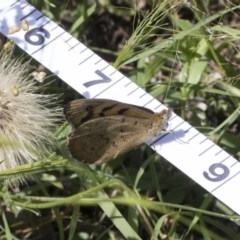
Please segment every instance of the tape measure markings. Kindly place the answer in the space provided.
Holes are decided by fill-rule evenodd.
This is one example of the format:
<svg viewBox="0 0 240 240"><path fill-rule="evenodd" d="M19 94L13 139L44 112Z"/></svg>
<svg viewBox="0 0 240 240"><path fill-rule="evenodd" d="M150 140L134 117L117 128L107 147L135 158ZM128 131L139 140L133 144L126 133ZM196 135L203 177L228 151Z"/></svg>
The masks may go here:
<svg viewBox="0 0 240 240"><path fill-rule="evenodd" d="M238 165L238 162L235 161L232 165L233 168L235 165ZM235 160L235 159L234 158L234 160Z"/></svg>
<svg viewBox="0 0 240 240"><path fill-rule="evenodd" d="M208 151L213 147L216 145L214 143L211 145L202 152L198 155L201 156ZM204 139L202 142L199 143L202 144L208 139Z"/></svg>
<svg viewBox="0 0 240 240"><path fill-rule="evenodd" d="M171 131L172 131L176 130L186 122L182 121L174 127L172 128L171 126Z"/></svg>
<svg viewBox="0 0 240 240"><path fill-rule="evenodd" d="M233 158L231 159L231 157L228 157L222 160L219 158L220 161L213 163L209 166L208 171L204 171L203 174L205 178L212 182L218 182L223 181L220 183L211 190L209 191L212 192L213 192L226 183L231 179L235 177L240 173L239 170L240 169L238 165L238 167L239 169L231 167L231 160L234 160ZM211 177L209 174L210 172L212 175ZM232 169L232 171L229 170ZM232 176L229 175L232 174ZM224 161L224 165L223 163Z"/></svg>
<svg viewBox="0 0 240 240"><path fill-rule="evenodd" d="M238 175L240 174L240 170L236 173L231 177L230 177L224 182L220 184L215 188L210 192L212 193L217 190L221 187L228 183L228 182L234 178Z"/></svg>
<svg viewBox="0 0 240 240"><path fill-rule="evenodd" d="M72 87L87 98L99 97L120 100L124 99L126 102L143 106L147 106L151 109L161 109L165 107L151 96L119 72L60 27L42 14L29 4L22 0L17 1L5 0L0 1L0 18L6 25L1 27L1 31L8 37L16 42L21 48L40 62L65 81ZM236 160L178 116L174 114L169 121L174 132L174 134L165 133L160 135L151 147L162 155L177 167L230 207L240 214L240 194L232 189L237 188L240 180L240 165ZM17 32L12 35L8 35L8 24L19 18L18 20L27 19L31 28L26 32L21 31ZM188 142L184 144L179 142L175 137ZM19 9L23 9L21 13Z"/></svg>
<svg viewBox="0 0 240 240"><path fill-rule="evenodd" d="M87 88L92 86L96 84L107 83L111 82L111 78L110 78L104 74L101 72L103 71L97 70L95 72L97 75L101 77L101 79L96 80L92 80L83 84L86 88L87 86Z"/></svg>
<svg viewBox="0 0 240 240"><path fill-rule="evenodd" d="M224 151L221 149L214 155L216 156L222 152Z"/></svg>
<svg viewBox="0 0 240 240"><path fill-rule="evenodd" d="M74 45L71 45L73 46L69 48L68 51L70 52L71 51L80 45L80 42L78 42ZM70 42L70 39L66 41L68 43L69 40Z"/></svg>
<svg viewBox="0 0 240 240"><path fill-rule="evenodd" d="M155 99L153 98L152 98L146 102L143 106L143 107L147 107L150 103L151 105ZM152 109L154 110L159 108L162 104L159 104L159 101L158 104L160 106L158 106ZM145 97L145 96L144 95L144 97ZM141 96L141 98L142 98L142 97Z"/></svg>
<svg viewBox="0 0 240 240"><path fill-rule="evenodd" d="M38 12L37 9L32 10L29 14L28 12L28 14L21 18L19 19L22 20L29 17L31 15L35 12ZM45 15L41 14L41 17ZM29 4L28 3L28 5L29 5ZM30 4L30 6L31 6L31 5ZM22 7L22 9L23 9L23 8ZM40 13L40 12L39 11L39 13Z"/></svg>
<svg viewBox="0 0 240 240"><path fill-rule="evenodd" d="M124 79L125 81L125 77L123 76L121 76L121 78L114 82L110 85L100 92L94 95L93 98L98 98L99 96L113 87L114 87L114 85L118 84L118 83L123 81Z"/></svg>
<svg viewBox="0 0 240 240"><path fill-rule="evenodd" d="M15 1L14 3L9 6L14 7L16 3L17 5L18 1ZM29 4L27 2L24 3Z"/></svg>

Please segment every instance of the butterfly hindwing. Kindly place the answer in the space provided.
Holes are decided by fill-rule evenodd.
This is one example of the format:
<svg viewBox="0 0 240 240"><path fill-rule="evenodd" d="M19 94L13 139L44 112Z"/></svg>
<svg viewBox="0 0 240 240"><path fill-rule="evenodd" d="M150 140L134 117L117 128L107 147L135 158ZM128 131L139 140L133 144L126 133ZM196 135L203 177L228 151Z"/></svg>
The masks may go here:
<svg viewBox="0 0 240 240"><path fill-rule="evenodd" d="M85 161L91 163L95 162L100 163L114 158L121 153L126 152L147 140L146 137L148 131L146 127L148 120L143 121L139 122L138 119L129 117L124 117L124 123L119 116L109 116L88 121L84 123L74 130L71 134L69 138L68 146L71 153L73 157L81 161Z"/></svg>

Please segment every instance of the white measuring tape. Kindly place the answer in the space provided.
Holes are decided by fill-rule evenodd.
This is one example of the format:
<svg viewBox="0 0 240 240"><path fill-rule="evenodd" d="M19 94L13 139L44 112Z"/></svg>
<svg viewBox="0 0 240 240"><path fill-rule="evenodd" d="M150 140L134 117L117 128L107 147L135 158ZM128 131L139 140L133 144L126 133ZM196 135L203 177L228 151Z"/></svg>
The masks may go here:
<svg viewBox="0 0 240 240"><path fill-rule="evenodd" d="M10 39L14 41L17 45L59 77L86 98L99 98L112 99L146 107L156 111L161 110L164 106L130 80L123 75L56 24L49 19L27 2L23 0L0 0L0 31ZM232 209L238 214L240 214L240 193L239 189L240 177L240 163L219 147L174 113L169 123L174 134L167 134L160 137L153 147L153 149L216 197ZM23 20L27 22L29 29L24 29L22 26ZM9 34L9 29L18 29Z"/></svg>

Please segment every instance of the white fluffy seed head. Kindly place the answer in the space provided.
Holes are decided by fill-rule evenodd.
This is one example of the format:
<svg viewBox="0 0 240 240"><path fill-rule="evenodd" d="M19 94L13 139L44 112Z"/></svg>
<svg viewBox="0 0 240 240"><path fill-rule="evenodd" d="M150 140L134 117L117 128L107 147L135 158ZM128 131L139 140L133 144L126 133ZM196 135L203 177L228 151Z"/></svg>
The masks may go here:
<svg viewBox="0 0 240 240"><path fill-rule="evenodd" d="M54 142L52 131L56 129L56 124L59 119L60 113L60 108L52 107L57 100L55 95L44 95L40 93L40 87L36 85L29 72L29 62L23 62L23 59L14 60L12 54L8 52L1 55L0 60L0 171L15 167L23 164L30 163L40 160L49 153L48 150L48 146L53 144ZM25 180L24 176L12 182L11 180L7 181L8 185L13 183L22 182Z"/></svg>

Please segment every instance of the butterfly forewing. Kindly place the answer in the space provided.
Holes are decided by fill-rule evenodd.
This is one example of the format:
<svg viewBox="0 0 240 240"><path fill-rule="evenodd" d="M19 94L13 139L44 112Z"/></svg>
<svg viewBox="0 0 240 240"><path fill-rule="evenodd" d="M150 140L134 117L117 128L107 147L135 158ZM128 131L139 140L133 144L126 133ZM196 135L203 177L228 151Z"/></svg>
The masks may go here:
<svg viewBox="0 0 240 240"><path fill-rule="evenodd" d="M97 118L106 117L104 116L122 115L134 117L139 118L148 118L148 119L153 117L154 112L149 109L133 105L118 102L113 100L99 99L79 99L71 102L65 107L64 112L67 119L75 128L87 121Z"/></svg>

